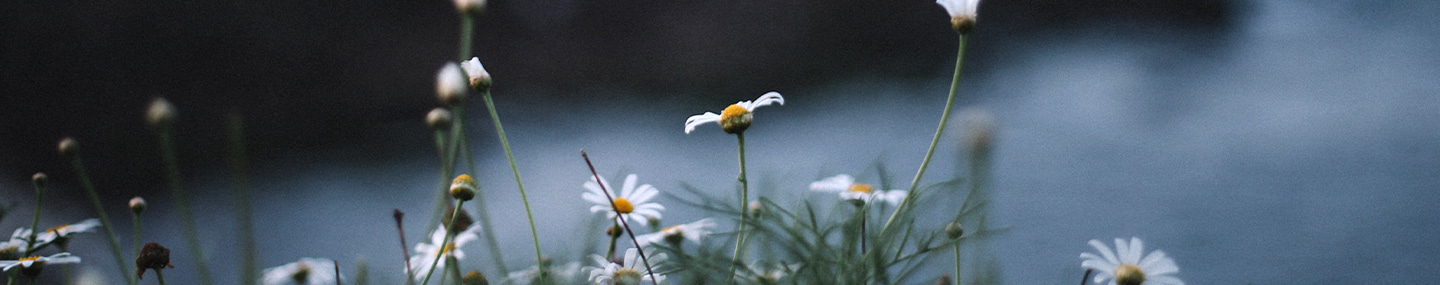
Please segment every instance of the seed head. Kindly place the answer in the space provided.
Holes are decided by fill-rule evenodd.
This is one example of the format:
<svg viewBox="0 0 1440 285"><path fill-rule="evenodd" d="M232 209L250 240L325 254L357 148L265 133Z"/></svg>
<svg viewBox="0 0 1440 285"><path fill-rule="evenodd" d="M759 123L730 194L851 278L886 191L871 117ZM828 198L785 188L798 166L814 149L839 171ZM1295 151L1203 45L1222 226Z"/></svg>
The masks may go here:
<svg viewBox="0 0 1440 285"><path fill-rule="evenodd" d="M175 120L176 112L174 106L167 100L163 98L157 97L150 104L146 113L146 120L149 125L156 128L168 126Z"/></svg>
<svg viewBox="0 0 1440 285"><path fill-rule="evenodd" d="M137 278L143 279L143 273L148 269L153 269L157 271L167 268L175 268L169 261L169 250L157 243L152 242L146 244L142 249L140 254L135 261L137 268Z"/></svg>
<svg viewBox="0 0 1440 285"><path fill-rule="evenodd" d="M129 200L128 205L132 212L137 215L142 213L146 209L147 205L146 201L142 197L136 196Z"/></svg>
<svg viewBox="0 0 1440 285"><path fill-rule="evenodd" d="M472 177L467 174L461 174L454 179L450 188L450 193L453 198L463 201L468 201L474 198L479 187L477 182Z"/></svg>

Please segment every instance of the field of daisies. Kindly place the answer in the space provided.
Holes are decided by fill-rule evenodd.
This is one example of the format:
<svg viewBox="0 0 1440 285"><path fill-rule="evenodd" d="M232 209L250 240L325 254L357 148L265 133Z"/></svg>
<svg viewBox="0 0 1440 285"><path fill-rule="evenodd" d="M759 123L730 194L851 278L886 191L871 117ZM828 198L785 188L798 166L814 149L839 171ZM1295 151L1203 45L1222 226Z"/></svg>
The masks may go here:
<svg viewBox="0 0 1440 285"><path fill-rule="evenodd" d="M593 245L577 258L562 259L541 245L536 211L547 211L546 196L532 202L518 166L527 158L514 156L504 128L505 110L491 99L492 76L472 54L475 17L484 17L484 1L455 0L462 24L458 60L442 65L435 77L437 106L423 118L434 135L434 150L439 167L431 212L392 211L394 229L391 233L403 256L356 261L325 257L303 257L286 264L260 264L256 257L255 224L268 222L254 220L246 164L244 118L235 114L227 124L226 155L238 206L241 284L370 284L370 272L403 268L404 284L997 284L999 268L985 240L1005 235L1005 227L990 220L988 176L995 126L989 112L968 109L958 120L963 127L946 127L956 109L968 36L976 29L978 0L939 0L937 9L946 11L958 40L952 84L946 100L922 160L893 168L914 169L913 175L893 175L876 161L875 174L828 173L807 187L824 199L794 199L766 183L752 183L758 175L747 171L747 160L765 160L766 156L747 156L746 135L751 128L771 128L765 122L784 117L786 98L780 90L738 97L733 105L695 107L695 114L683 121L683 133L720 132L734 139L735 161L699 174L735 177L731 185L689 185L663 193L677 202L666 205L656 202L663 192L647 182L658 178L632 173L617 174L605 157L592 157L582 149L573 155L591 171L576 196L589 204L588 228L574 230L578 240ZM49 176L38 172L32 178L37 204L28 227L17 228L0 247L0 263L10 284L39 284L61 279L67 284L96 282L93 277L73 277L71 267L80 263L111 264L126 274L102 279L129 284L165 284L165 275L182 270L199 284L229 283L215 280L199 233L208 228L196 219L185 188L176 152L174 124L179 110L164 98L156 98L145 111L145 120L158 142L173 203L185 243L179 244L142 243L147 233L140 231L149 206L145 197L135 197L125 205L102 205L87 171L81 141L68 137L57 142L56 153L70 163L96 217L59 225L41 225ZM1139 237L1089 241L1094 251L1077 255L1086 273L1075 278L1083 284L1182 284L1176 264L1165 252L1146 247ZM494 138L499 141L515 187L480 188L473 140ZM517 191L524 213L496 213L485 197L488 191ZM71 252L67 246L72 239L107 240L109 252ZM465 125L467 112L487 114L493 124L493 136ZM528 232L532 239L524 246L514 242L502 246L495 232ZM926 175L933 159L961 164L964 171ZM704 212L709 216L692 220L665 219L671 211ZM960 157L935 157L936 148L962 148ZM947 130L963 131L961 143L941 141ZM527 262L514 263L500 254L525 252ZM106 208L128 207L128 216L108 216ZM525 220L523 228L505 228L495 222ZM406 227L430 229L422 236L406 236ZM171 258L172 249L188 251L187 258ZM9 213L3 217L24 217L26 213ZM338 269L355 266L348 276Z"/></svg>

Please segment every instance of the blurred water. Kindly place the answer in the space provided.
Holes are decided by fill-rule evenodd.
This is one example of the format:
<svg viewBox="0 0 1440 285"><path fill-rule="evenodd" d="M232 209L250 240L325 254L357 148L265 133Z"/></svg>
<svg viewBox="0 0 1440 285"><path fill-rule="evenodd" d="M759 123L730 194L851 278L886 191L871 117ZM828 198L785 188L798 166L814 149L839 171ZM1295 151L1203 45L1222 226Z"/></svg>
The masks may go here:
<svg viewBox="0 0 1440 285"><path fill-rule="evenodd" d="M1440 282L1440 265L1425 259L1440 254L1437 205L1440 164L1440 82L1440 27L1428 17L1440 11L1440 5L1425 1L1312 3L1270 1L1251 3L1234 28L1218 36L1192 36L1182 32L1125 34L1098 28L1019 39L991 33L971 39L972 48L996 50L987 69L969 70L961 93L963 105L988 109L1000 124L993 181L997 221L1011 230L994 243L1009 284L1071 284L1083 274L1078 257L1089 240L1136 236L1173 257L1182 269L1178 276L1192 284L1410 284ZM586 149L602 174L615 181L628 172L664 191L676 191L684 182L720 195L731 195L735 170L734 138L709 125L684 135L682 121L688 116L759 96L765 89L699 105L680 94L634 95L631 90L590 90L593 96L566 102L533 102L557 92L540 86L497 86L497 101L535 209L544 252L561 260L577 260L589 207L579 197L588 172L577 152ZM417 119L369 130L361 139L325 150L300 150L253 164L261 267L271 267L307 256L337 258L348 275L355 260L368 260L374 284L395 284L401 279L401 256L390 215L391 208L407 211L408 248L422 239L436 179L432 139ZM947 68L928 80L895 80L871 73L819 87L780 91L787 105L760 108L746 139L755 192L784 201L832 199L803 189L811 181L843 172L878 181L872 162L882 162L896 179L909 180L932 134L949 81ZM468 115L480 180L512 271L533 262L529 232L510 173L484 112ZM226 173L208 170L186 181L204 228L204 244L217 280L235 280L235 244ZM926 181L939 181L958 172L958 132L949 132ZM87 253L81 270L114 271L100 237L76 240L74 251ZM178 268L167 275L175 285L194 280L181 236L158 235L151 239L171 246ZM173 232L169 201L152 198L146 232ZM662 197L667 223L689 222L709 215ZM78 202L56 202L61 210L44 222L78 221L89 209ZM484 244L472 243L467 268L487 268ZM74 194L56 194L51 201L84 201ZM112 211L111 218L125 226L123 212ZM1003 49L986 45L990 41L1008 43ZM948 261L930 266L944 273Z"/></svg>

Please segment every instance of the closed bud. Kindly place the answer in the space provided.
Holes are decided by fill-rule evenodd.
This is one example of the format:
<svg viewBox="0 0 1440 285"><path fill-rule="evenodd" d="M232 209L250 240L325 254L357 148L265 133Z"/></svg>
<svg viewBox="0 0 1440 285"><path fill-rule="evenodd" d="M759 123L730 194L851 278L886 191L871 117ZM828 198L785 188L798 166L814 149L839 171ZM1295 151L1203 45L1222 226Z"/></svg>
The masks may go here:
<svg viewBox="0 0 1440 285"><path fill-rule="evenodd" d="M65 137L58 142L57 149L60 155L67 158L72 158L77 154L79 146L77 141L70 137Z"/></svg>
<svg viewBox="0 0 1440 285"><path fill-rule="evenodd" d="M748 204L748 210L750 215L754 217L758 217L764 215L765 208L763 204L758 200L752 201Z"/></svg>
<svg viewBox="0 0 1440 285"><path fill-rule="evenodd" d="M467 285L489 285L488 281L484 274L477 271L471 271L465 275L462 279L462 284Z"/></svg>
<svg viewBox="0 0 1440 285"><path fill-rule="evenodd" d="M957 222L953 222L945 227L945 232L947 236L951 239L958 239L963 235L964 231L963 226Z"/></svg>
<svg viewBox="0 0 1440 285"><path fill-rule="evenodd" d="M175 120L176 112L174 106L167 100L163 98L155 98L148 107L146 114L146 120L149 125L156 128L168 126Z"/></svg>
<svg viewBox="0 0 1440 285"><path fill-rule="evenodd" d="M484 69L483 65L479 62L478 57L472 57L472 59L462 62L461 67L468 76L470 85L476 90L480 92L484 92L488 90L492 84L492 79L490 73Z"/></svg>
<svg viewBox="0 0 1440 285"><path fill-rule="evenodd" d="M43 173L37 173L32 176L32 182L37 189L41 189L45 188L48 183L48 176Z"/></svg>
<svg viewBox="0 0 1440 285"><path fill-rule="evenodd" d="M437 108L431 110L426 116L425 123L433 130L448 130L453 121L453 116L451 112L444 108L437 107Z"/></svg>
<svg viewBox="0 0 1440 285"><path fill-rule="evenodd" d="M128 205L132 212L137 215L143 212L147 207L146 201L142 198L137 196L129 200Z"/></svg>
<svg viewBox="0 0 1440 285"><path fill-rule="evenodd" d="M443 67L436 76L436 87L437 97L440 102L448 106L455 106L463 104L467 96L467 81L461 69L457 64L450 62Z"/></svg>
<svg viewBox="0 0 1440 285"><path fill-rule="evenodd" d="M453 198L463 201L468 201L474 198L479 187L477 182L472 177L467 174L461 174L454 179L450 188L450 193Z"/></svg>

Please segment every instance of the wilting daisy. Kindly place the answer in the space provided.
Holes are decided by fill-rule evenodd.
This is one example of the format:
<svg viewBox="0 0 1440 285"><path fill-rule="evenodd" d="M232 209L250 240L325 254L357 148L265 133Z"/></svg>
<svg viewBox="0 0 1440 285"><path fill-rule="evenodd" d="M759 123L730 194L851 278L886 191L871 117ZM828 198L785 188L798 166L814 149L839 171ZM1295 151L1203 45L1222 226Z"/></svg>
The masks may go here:
<svg viewBox="0 0 1440 285"><path fill-rule="evenodd" d="M1109 285L1184 285L1183 281L1171 275L1179 272L1179 268L1175 264L1173 260L1169 258L1160 250L1155 250L1142 258L1143 250L1143 244L1141 240L1133 236L1129 243L1119 238L1115 239L1116 250L1112 252L1105 244L1098 240L1092 240L1088 243L1099 252L1100 256L1090 253L1081 253L1082 267L1097 271L1093 282L1104 285L1106 280L1110 280Z"/></svg>
<svg viewBox="0 0 1440 285"><path fill-rule="evenodd" d="M637 189L637 175L631 174L626 177L622 188L618 196L614 196L613 207L610 200L606 200L607 194L600 188L601 184L614 195L614 190L603 177L598 185L593 177L582 185L590 191L582 194L583 199L598 204L591 207L591 213L605 211L610 219L616 217L616 210L638 223L644 224L651 218L657 219L661 218L660 210L664 210L663 205L648 202L660 192L649 184L640 185Z"/></svg>
<svg viewBox="0 0 1440 285"><path fill-rule="evenodd" d="M47 229L43 232L36 234L36 244L40 244L55 243L63 246L68 240L72 234L76 233L91 232L102 225L98 219L92 218L77 223L58 226ZM29 230L21 228L16 234L26 236L30 234Z"/></svg>
<svg viewBox="0 0 1440 285"><path fill-rule="evenodd" d="M452 256L459 260L464 259L464 253L461 249L465 244L478 239L477 233L480 227L472 227L455 235L450 241L450 243L443 246L439 245L444 242L446 231L442 225L431 234L429 243L420 243L415 246L415 251L416 255L410 258L410 266L412 267L416 280L423 280L425 273L431 271L431 265L436 259L437 255L444 253L448 256ZM437 269L443 268L446 263L442 260L435 265Z"/></svg>
<svg viewBox="0 0 1440 285"><path fill-rule="evenodd" d="M905 197L907 191L901 190L874 190L872 185L861 183L857 183L853 177L845 174L842 174L811 183L809 188L813 191L832 192L838 192L841 199L865 202L869 202L877 199L897 206Z"/></svg>
<svg viewBox="0 0 1440 285"><path fill-rule="evenodd" d="M967 34L973 30L975 24L977 13L979 0L937 0L936 2L944 8L952 18L951 20L952 26L955 30L963 34Z"/></svg>
<svg viewBox="0 0 1440 285"><path fill-rule="evenodd" d="M614 263L598 255L592 255L592 259L596 262L599 267L585 267L591 271L588 280L594 284L635 285L651 280L651 275L645 271L645 266L640 259L636 249L631 248L626 250L623 265ZM667 257L663 254L657 254L648 258L652 268L658 268L658 264L662 262ZM665 276L661 274L654 274L655 282L660 283L664 282Z"/></svg>
<svg viewBox="0 0 1440 285"><path fill-rule="evenodd" d="M302 258L298 261L275 267L265 269L262 284L269 285L293 284L302 285L323 285L336 284L336 278L334 261L329 259L313 258Z"/></svg>
<svg viewBox="0 0 1440 285"><path fill-rule="evenodd" d="M546 284L573 284L574 278L579 271L581 266L578 262L571 262L559 267L547 266L546 271L548 272ZM539 266L533 266L528 269L509 273L506 280L505 284L514 284L518 285L527 284L543 284L537 282L541 274L541 270ZM545 262L549 263L548 258Z"/></svg>
<svg viewBox="0 0 1440 285"><path fill-rule="evenodd" d="M718 226L711 219L707 218L695 222L668 227L658 232L651 233L634 237L641 248L652 243L662 241L669 241L676 244L686 239L699 243L701 237L710 234L710 229Z"/></svg>
<svg viewBox="0 0 1440 285"><path fill-rule="evenodd" d="M721 114L716 114L712 112L692 116L688 118L685 124L685 131L687 134L694 130L697 126L713 122L717 122L726 133L737 133L742 132L749 127L753 119L753 112L755 108L768 105L772 103L784 104L784 98L778 93L773 91L764 94L754 101L741 101L727 107L723 110Z"/></svg>
<svg viewBox="0 0 1440 285"><path fill-rule="evenodd" d="M13 270L20 270L27 275L32 277L37 276L45 264L58 264L77 263L81 262L81 257L72 256L70 252L63 252L44 257L40 256L23 257L17 260L0 260L0 271L9 273Z"/></svg>

